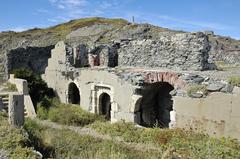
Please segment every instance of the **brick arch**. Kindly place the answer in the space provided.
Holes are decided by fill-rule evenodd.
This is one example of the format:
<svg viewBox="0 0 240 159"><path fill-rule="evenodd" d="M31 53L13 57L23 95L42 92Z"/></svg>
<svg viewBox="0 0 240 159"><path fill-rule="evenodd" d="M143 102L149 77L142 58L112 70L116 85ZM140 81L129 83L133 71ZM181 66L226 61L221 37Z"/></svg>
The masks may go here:
<svg viewBox="0 0 240 159"><path fill-rule="evenodd" d="M179 79L179 75L178 73L170 72L147 72L144 77L144 82L147 83L165 82L167 82L173 86L174 86L175 90L177 88L183 89L186 85L186 82L180 78Z"/></svg>

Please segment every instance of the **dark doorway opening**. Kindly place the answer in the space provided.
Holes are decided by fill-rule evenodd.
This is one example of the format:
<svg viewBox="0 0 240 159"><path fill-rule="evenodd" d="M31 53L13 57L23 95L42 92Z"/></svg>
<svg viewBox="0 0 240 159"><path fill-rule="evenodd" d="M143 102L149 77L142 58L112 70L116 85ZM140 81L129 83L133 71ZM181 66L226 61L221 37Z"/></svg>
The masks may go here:
<svg viewBox="0 0 240 159"><path fill-rule="evenodd" d="M156 82L158 83L148 84L143 88L141 101L136 103L135 112L135 122L139 124L140 125L147 127L155 127L168 128L171 120L170 119L170 111L172 111L173 106L173 102L172 97L170 93L174 88L173 86L166 82Z"/></svg>
<svg viewBox="0 0 240 159"><path fill-rule="evenodd" d="M99 111L101 115L104 115L107 120L110 120L111 118L111 100L110 96L106 93L104 93L100 96L99 101L99 105L100 103L99 107Z"/></svg>
<svg viewBox="0 0 240 159"><path fill-rule="evenodd" d="M70 83L68 87L68 103L73 104L80 104L80 93L78 88L75 83Z"/></svg>

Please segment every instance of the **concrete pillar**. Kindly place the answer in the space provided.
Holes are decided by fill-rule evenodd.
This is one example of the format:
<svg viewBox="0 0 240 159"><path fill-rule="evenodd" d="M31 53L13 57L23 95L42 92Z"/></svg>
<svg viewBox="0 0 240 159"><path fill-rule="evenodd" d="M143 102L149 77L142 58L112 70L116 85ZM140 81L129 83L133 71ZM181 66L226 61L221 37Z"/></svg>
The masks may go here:
<svg viewBox="0 0 240 159"><path fill-rule="evenodd" d="M170 129L175 128L176 124L176 111L174 110L172 111L170 111L170 120L171 120L169 124L169 127Z"/></svg>
<svg viewBox="0 0 240 159"><path fill-rule="evenodd" d="M0 111L2 111L3 107L4 107L2 99L2 97L0 97Z"/></svg>
<svg viewBox="0 0 240 159"><path fill-rule="evenodd" d="M9 106L8 110L9 120L10 125L15 126L23 126L24 122L24 96L20 94L14 93L16 94L9 94Z"/></svg>

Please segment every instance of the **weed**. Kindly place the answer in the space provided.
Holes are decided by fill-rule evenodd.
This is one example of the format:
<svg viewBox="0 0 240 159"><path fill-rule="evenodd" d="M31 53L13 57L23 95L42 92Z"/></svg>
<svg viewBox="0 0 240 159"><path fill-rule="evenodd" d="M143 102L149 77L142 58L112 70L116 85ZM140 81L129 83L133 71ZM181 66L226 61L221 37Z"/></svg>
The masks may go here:
<svg viewBox="0 0 240 159"><path fill-rule="evenodd" d="M233 76L228 79L229 84L230 84L234 86L240 87L240 75L239 77L235 76Z"/></svg>
<svg viewBox="0 0 240 159"><path fill-rule="evenodd" d="M14 91L18 91L16 85L9 82L6 82L5 85L6 88L3 90Z"/></svg>
<svg viewBox="0 0 240 159"><path fill-rule="evenodd" d="M208 92L205 85L193 84L194 85L190 85L187 90L188 97L189 96L190 96L194 93L200 92L201 93L204 95L207 95Z"/></svg>

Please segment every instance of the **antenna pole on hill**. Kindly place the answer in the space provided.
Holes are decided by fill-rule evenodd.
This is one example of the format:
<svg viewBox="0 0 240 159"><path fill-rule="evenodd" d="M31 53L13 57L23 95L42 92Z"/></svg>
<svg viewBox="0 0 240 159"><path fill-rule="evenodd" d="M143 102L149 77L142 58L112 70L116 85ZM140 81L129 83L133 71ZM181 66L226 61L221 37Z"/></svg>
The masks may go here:
<svg viewBox="0 0 240 159"><path fill-rule="evenodd" d="M135 24L135 19L133 15L132 18L132 23Z"/></svg>

